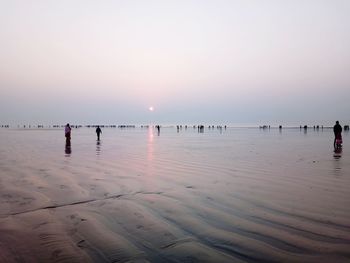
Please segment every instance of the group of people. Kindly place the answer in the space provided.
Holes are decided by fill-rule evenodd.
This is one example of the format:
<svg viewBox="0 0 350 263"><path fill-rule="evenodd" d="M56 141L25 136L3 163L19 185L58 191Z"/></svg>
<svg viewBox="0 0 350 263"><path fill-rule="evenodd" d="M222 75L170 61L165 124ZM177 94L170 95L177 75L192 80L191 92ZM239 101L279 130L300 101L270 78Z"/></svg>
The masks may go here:
<svg viewBox="0 0 350 263"><path fill-rule="evenodd" d="M69 123L67 123L65 127L65 132L66 144L69 144L71 139L71 128ZM102 133L102 131L100 127L98 125L96 129L97 138L98 142L100 140L100 136Z"/></svg>
<svg viewBox="0 0 350 263"><path fill-rule="evenodd" d="M336 123L333 128L334 136L335 136L334 141L334 147L335 149L341 147L342 143L342 134L341 136L342 131L342 127L339 123L339 121L336 121ZM71 134L71 128L69 124L69 123L65 126L65 130L66 144L70 144ZM100 127L98 125L96 129L97 138L98 142L100 140L100 136L102 133L102 131ZM156 127L158 131L158 134L160 131L160 127L158 124Z"/></svg>

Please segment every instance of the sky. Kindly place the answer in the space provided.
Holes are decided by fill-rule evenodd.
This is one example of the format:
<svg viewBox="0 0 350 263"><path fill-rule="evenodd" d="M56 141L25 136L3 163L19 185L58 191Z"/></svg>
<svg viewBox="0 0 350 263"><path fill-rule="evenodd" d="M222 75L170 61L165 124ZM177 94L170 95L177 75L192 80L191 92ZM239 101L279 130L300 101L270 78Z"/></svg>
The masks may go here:
<svg viewBox="0 0 350 263"><path fill-rule="evenodd" d="M85 124L201 123L229 124L242 123L274 123L278 124L299 123L321 124L338 120L350 123L350 1L346 0L146 0L103 0L99 1L81 0L0 0L0 124L13 124L30 123L34 124L77 123Z"/></svg>

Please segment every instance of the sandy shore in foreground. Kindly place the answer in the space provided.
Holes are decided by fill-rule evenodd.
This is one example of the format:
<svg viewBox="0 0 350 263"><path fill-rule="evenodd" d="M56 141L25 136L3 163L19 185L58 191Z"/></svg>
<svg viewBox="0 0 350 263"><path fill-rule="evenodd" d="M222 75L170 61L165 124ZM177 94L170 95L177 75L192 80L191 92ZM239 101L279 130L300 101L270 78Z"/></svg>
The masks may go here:
<svg viewBox="0 0 350 263"><path fill-rule="evenodd" d="M0 262L350 262L350 210L349 206L350 186L348 155L344 153L342 157L334 160L325 155L298 151L278 152L278 161L274 149L257 144L240 147L232 138L220 145L199 141L200 137L191 138L191 144L172 137L160 143L154 138L146 140L143 147L130 148L130 140L139 139L128 134L114 145L96 145L96 152L90 153L83 140L72 145L73 153L67 157L62 147L57 150L61 154L59 159L55 149L44 145L34 149L31 145L23 143L5 145L0 152ZM141 140L134 145L141 145ZM203 137L206 141L212 138Z"/></svg>

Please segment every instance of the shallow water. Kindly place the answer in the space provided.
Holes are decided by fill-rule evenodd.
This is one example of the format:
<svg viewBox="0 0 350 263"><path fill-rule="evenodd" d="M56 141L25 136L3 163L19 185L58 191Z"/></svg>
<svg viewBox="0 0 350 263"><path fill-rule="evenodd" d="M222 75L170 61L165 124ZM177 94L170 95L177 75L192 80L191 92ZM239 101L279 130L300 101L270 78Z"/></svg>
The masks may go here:
<svg viewBox="0 0 350 263"><path fill-rule="evenodd" d="M93 129L73 129L71 147L66 147L62 130L48 129L44 130L0 129L1 142L0 153L0 262L350 262L350 153L347 133L343 134L344 145L342 153L333 153L333 135L330 129L304 132L297 129L269 130L229 128L225 130L207 129L202 134L191 128L177 132L175 128L162 128L159 136L154 129L104 129L100 142L96 141L96 136Z"/></svg>

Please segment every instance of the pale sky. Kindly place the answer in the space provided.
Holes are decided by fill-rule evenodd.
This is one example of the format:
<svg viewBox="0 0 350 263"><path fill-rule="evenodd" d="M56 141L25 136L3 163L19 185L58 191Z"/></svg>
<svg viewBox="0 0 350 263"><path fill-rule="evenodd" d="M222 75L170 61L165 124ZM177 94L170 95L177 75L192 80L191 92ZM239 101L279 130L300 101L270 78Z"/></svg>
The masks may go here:
<svg viewBox="0 0 350 263"><path fill-rule="evenodd" d="M256 123L267 122L284 124L311 121L323 122L339 120L350 123L350 0L186 0L111 0L107 1L71 0L0 0L0 124L41 123L45 124L66 123L132 123L139 124L152 122L165 123ZM154 109L153 113L148 110L151 105Z"/></svg>

